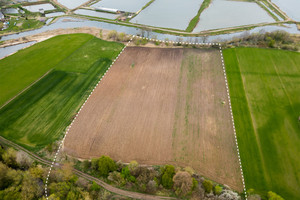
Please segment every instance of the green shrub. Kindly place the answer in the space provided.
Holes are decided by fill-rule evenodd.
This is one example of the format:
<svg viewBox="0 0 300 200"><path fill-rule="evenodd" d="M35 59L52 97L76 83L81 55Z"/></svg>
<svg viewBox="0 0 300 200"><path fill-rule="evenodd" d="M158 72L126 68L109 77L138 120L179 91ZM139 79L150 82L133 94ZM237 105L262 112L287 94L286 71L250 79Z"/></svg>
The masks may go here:
<svg viewBox="0 0 300 200"><path fill-rule="evenodd" d="M91 162L88 160L84 160L81 165L82 165L83 170L85 170L85 171L89 169L91 166Z"/></svg>
<svg viewBox="0 0 300 200"><path fill-rule="evenodd" d="M220 185L216 185L214 189L214 193L217 195L220 195L222 193L223 189Z"/></svg>
<svg viewBox="0 0 300 200"><path fill-rule="evenodd" d="M136 161L131 161L129 165L128 166L129 171L132 172L138 168L138 162ZM135 64L133 62L131 66L134 67Z"/></svg>
<svg viewBox="0 0 300 200"><path fill-rule="evenodd" d="M271 191L269 191L267 197L268 195L268 200L284 200L282 197L275 193Z"/></svg>
<svg viewBox="0 0 300 200"><path fill-rule="evenodd" d="M95 158L91 160L91 166L92 170L97 170L99 166L99 162L98 159Z"/></svg>
<svg viewBox="0 0 300 200"><path fill-rule="evenodd" d="M136 180L134 176L132 176L128 167L127 165L126 167L122 168L121 175L123 178L129 181L134 183Z"/></svg>
<svg viewBox="0 0 300 200"><path fill-rule="evenodd" d="M212 181L208 180L204 180L202 184L204 188L206 193L210 193L212 191L213 187Z"/></svg>
<svg viewBox="0 0 300 200"><path fill-rule="evenodd" d="M162 173L162 178L161 182L164 187L168 189L171 189L174 183L173 182L173 177L175 174L175 170L174 166L171 165L167 165L163 168Z"/></svg>
<svg viewBox="0 0 300 200"><path fill-rule="evenodd" d="M96 183L93 181L91 188L92 191L100 191L101 187Z"/></svg>
<svg viewBox="0 0 300 200"><path fill-rule="evenodd" d="M198 181L194 178L192 178L193 183L192 187L192 191L196 189L198 186Z"/></svg>
<svg viewBox="0 0 300 200"><path fill-rule="evenodd" d="M98 166L99 175L102 176L107 177L110 171L111 172L116 170L116 168L117 168L115 163L110 157L106 156L103 156L99 158L98 164L99 168Z"/></svg>

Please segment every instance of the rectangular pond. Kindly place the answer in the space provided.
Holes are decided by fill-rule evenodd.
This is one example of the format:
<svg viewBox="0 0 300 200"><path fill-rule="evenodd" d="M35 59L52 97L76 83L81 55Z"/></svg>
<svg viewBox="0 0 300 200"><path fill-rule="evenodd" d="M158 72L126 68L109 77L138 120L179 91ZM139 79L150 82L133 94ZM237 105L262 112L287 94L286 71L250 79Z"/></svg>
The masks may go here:
<svg viewBox="0 0 300 200"><path fill-rule="evenodd" d="M119 15L108 13L100 12L89 10L83 9L79 9L77 10L73 13L77 14L90 16L102 18L112 19L116 19L118 16Z"/></svg>
<svg viewBox="0 0 300 200"><path fill-rule="evenodd" d="M53 10L56 9L53 5L49 3L45 3L45 4L32 5L28 6L24 6L22 7L31 12L39 12L39 9L49 10Z"/></svg>
<svg viewBox="0 0 300 200"><path fill-rule="evenodd" d="M190 20L197 15L197 13L203 1L204 0L184 0L186 1L178 0L155 0L152 4L130 21L134 23L149 25L157 27L161 27L185 30L189 24Z"/></svg>
<svg viewBox="0 0 300 200"><path fill-rule="evenodd" d="M65 6L69 9L73 9L87 2L89 0L57 0L59 3Z"/></svg>
<svg viewBox="0 0 300 200"><path fill-rule="evenodd" d="M134 13L138 11L150 1L151 0L120 0L102 0L91 6L93 7L101 7L119 9L117 10L128 12L132 12Z"/></svg>
<svg viewBox="0 0 300 200"><path fill-rule="evenodd" d="M291 18L294 20L299 21L300 21L300 0L270 0L274 3L284 12Z"/></svg>
<svg viewBox="0 0 300 200"><path fill-rule="evenodd" d="M193 32L198 32L206 30L225 28L245 25L262 23L267 22L275 22L275 20L263 9L258 5L254 2L241 1L223 0L212 0L211 5L201 13L199 23L195 28Z"/></svg>

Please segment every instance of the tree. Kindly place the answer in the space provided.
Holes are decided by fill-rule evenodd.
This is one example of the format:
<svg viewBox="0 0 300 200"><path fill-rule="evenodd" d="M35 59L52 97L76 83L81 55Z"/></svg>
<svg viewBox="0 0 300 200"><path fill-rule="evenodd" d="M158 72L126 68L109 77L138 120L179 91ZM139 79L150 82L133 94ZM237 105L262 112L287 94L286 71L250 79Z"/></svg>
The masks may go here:
<svg viewBox="0 0 300 200"><path fill-rule="evenodd" d="M184 171L180 171L176 173L177 174L173 177L174 187L173 185L176 194L179 196L185 196L190 192L192 191L193 184L193 180L191 176L188 172Z"/></svg>
<svg viewBox="0 0 300 200"><path fill-rule="evenodd" d="M108 173L116 170L116 168L117 168L115 163L110 157L106 156L103 156L99 158L98 164L99 168L98 166L99 175L102 176L106 177L110 174Z"/></svg>
<svg viewBox="0 0 300 200"><path fill-rule="evenodd" d="M240 198L238 194L230 190L224 190L222 194L218 197L218 200L240 200Z"/></svg>
<svg viewBox="0 0 300 200"><path fill-rule="evenodd" d="M44 171L42 167L39 165L35 167L29 169L29 172L31 175L32 176L35 178L43 179L41 178L45 177L43 175Z"/></svg>
<svg viewBox="0 0 300 200"><path fill-rule="evenodd" d="M212 191L213 187L212 181L208 180L204 180L202 184L204 188L206 193L210 193Z"/></svg>
<svg viewBox="0 0 300 200"><path fill-rule="evenodd" d="M18 167L18 165L16 161L16 152L13 148L9 148L3 153L2 158L5 164L9 166L9 167L16 168Z"/></svg>
<svg viewBox="0 0 300 200"><path fill-rule="evenodd" d="M111 39L116 40L117 38L118 33L117 32L116 30L113 30L109 32L108 35L108 39Z"/></svg>
<svg viewBox="0 0 300 200"><path fill-rule="evenodd" d="M156 181L152 180L151 180L147 183L146 188L146 192L151 194L155 194L157 190L157 185Z"/></svg>
<svg viewBox="0 0 300 200"><path fill-rule="evenodd" d="M84 160L82 163L82 167L84 171L88 170L91 166L91 162L88 160Z"/></svg>
<svg viewBox="0 0 300 200"><path fill-rule="evenodd" d="M268 200L284 200L281 196L271 191L269 191L267 197L268 195Z"/></svg>
<svg viewBox="0 0 300 200"><path fill-rule="evenodd" d="M9 184L9 179L7 175L8 170L9 170L7 166L1 162L0 163L0 190L2 190L6 188Z"/></svg>
<svg viewBox="0 0 300 200"><path fill-rule="evenodd" d="M217 195L220 195L222 193L223 189L220 185L216 185L214 189L214 193Z"/></svg>
<svg viewBox="0 0 300 200"><path fill-rule="evenodd" d="M99 166L98 163L99 165L99 160L95 158L94 157L91 161L91 166L92 170L97 170Z"/></svg>
<svg viewBox="0 0 300 200"><path fill-rule="evenodd" d="M1 145L0 146L0 161L2 161L2 155L3 155L5 151Z"/></svg>
<svg viewBox="0 0 300 200"><path fill-rule="evenodd" d="M120 172L115 171L110 173L109 172L108 180L109 180L114 183L120 186L124 186L126 183L125 179L124 178Z"/></svg>
<svg viewBox="0 0 300 200"><path fill-rule="evenodd" d="M162 173L162 178L161 182L164 187L168 189L171 189L173 185L173 177L175 174L175 170L174 166L170 165L167 165L163 168Z"/></svg>
<svg viewBox="0 0 300 200"><path fill-rule="evenodd" d="M95 182L93 181L91 188L92 191L100 191L101 187Z"/></svg>
<svg viewBox="0 0 300 200"><path fill-rule="evenodd" d="M16 155L16 161L18 164L20 168L27 169L32 165L33 161L26 153L22 151L18 151Z"/></svg>
<svg viewBox="0 0 300 200"><path fill-rule="evenodd" d="M128 166L127 166L123 168L122 167L121 175L123 178L131 182L135 182L136 181L135 177L131 175L130 171Z"/></svg>
<svg viewBox="0 0 300 200"><path fill-rule="evenodd" d="M138 167L138 162L136 161L131 161L128 166L128 168L131 173L137 169Z"/></svg>
<svg viewBox="0 0 300 200"><path fill-rule="evenodd" d="M27 200L36 199L42 196L43 192L43 187L40 187L40 186L37 180L33 177L27 172L24 174L24 178L22 184L22 190L21 195L22 193L22 199Z"/></svg>

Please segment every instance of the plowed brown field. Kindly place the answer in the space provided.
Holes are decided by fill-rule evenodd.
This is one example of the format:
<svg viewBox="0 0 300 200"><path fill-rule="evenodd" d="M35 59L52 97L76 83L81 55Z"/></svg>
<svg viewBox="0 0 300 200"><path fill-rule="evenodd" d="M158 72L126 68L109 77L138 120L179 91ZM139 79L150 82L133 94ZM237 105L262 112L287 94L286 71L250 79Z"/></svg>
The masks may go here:
<svg viewBox="0 0 300 200"><path fill-rule="evenodd" d="M200 174L220 183L228 185L237 190L242 192L242 185L240 172L229 109L220 55L218 49L188 49L178 48L174 49L158 48L127 47L93 93L75 121L69 132L64 144L64 150L70 155L85 159L104 155L108 155L114 159L129 162L135 160L142 164L172 164L182 166L190 166Z"/></svg>

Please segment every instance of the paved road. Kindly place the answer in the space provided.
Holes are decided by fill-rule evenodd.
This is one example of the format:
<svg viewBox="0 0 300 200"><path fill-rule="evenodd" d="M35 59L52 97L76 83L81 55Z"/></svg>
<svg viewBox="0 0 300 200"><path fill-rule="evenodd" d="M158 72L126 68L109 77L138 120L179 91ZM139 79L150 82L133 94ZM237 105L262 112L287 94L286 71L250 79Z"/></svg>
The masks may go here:
<svg viewBox="0 0 300 200"><path fill-rule="evenodd" d="M149 200L157 200L176 199L171 197L166 197L150 195L134 192L124 190L120 189L108 184L101 180L91 176L76 169L73 169L73 172L78 176L86 179L90 181L94 181L105 189L113 193L124 196L136 199ZM0 136L0 143L3 143L13 147L18 150L26 152L31 158L38 162L48 166L51 166L52 162L48 160L44 159L33 153L23 147L16 144ZM57 168L62 167L60 166L62 165L58 164L53 165Z"/></svg>

